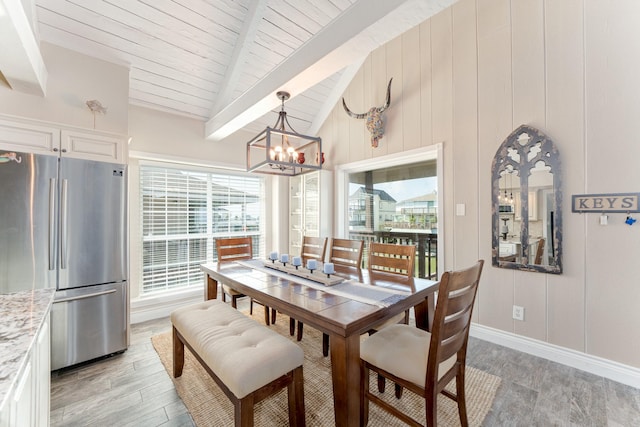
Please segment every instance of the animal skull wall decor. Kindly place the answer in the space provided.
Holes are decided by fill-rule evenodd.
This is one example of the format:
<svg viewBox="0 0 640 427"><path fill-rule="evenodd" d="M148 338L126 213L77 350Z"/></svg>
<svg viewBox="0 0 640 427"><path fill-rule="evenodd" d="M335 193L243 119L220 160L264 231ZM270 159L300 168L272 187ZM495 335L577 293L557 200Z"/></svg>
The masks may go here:
<svg viewBox="0 0 640 427"><path fill-rule="evenodd" d="M344 108L349 116L358 119L366 119L366 126L371 135L371 144L373 148L378 147L378 141L383 137L385 121L383 114L386 109L390 106L390 89L393 78L391 78L388 84L387 90L386 101L384 105L380 107L372 107L367 113L357 114L350 111L346 104L344 98L342 99Z"/></svg>

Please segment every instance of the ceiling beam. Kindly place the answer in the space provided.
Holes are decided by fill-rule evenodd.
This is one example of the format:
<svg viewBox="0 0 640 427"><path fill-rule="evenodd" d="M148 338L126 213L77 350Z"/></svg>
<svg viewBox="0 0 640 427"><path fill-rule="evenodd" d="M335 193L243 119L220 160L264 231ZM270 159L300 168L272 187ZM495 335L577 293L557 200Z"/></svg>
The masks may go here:
<svg viewBox="0 0 640 427"><path fill-rule="evenodd" d="M279 105L280 101L275 94L278 90L285 90L295 96L350 64L356 59L366 56L370 51L381 44L376 34L371 34L364 39L358 36L408 0L389 1L385 0L359 0L309 40L265 77L208 121L205 126L205 137L215 140L220 140L262 116Z"/></svg>
<svg viewBox="0 0 640 427"><path fill-rule="evenodd" d="M244 66L247 59L250 53L250 48L255 38L260 23L264 15L267 5L267 0L254 0L249 3L249 7L242 30L238 37L230 62L227 67L224 78L220 85L220 89L211 114L217 114L224 106L228 104L241 74L240 68Z"/></svg>
<svg viewBox="0 0 640 427"><path fill-rule="evenodd" d="M46 92L47 72L39 49L39 45L37 41L28 18L23 7L23 3L19 0L0 0L0 53L0 71L13 90L35 95L44 96Z"/></svg>
<svg viewBox="0 0 640 427"><path fill-rule="evenodd" d="M314 119L306 133L310 135L316 135L333 109L344 93L366 59L366 55L354 62L345 69L336 85L334 86L319 110L315 114Z"/></svg>

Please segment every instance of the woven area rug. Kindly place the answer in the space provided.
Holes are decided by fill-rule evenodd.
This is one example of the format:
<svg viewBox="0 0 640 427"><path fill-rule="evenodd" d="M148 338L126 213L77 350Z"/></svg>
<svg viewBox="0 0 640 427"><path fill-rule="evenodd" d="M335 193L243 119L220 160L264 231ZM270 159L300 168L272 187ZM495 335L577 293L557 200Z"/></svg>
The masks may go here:
<svg viewBox="0 0 640 427"><path fill-rule="evenodd" d="M185 347L185 363L182 376L173 380L177 391L193 418L197 426L233 426L233 405L188 350ZM303 348L305 354L304 369L305 410L307 426L335 426L334 420L330 357L323 357L321 349L322 333L305 325L303 341L297 343ZM470 426L480 426L491 406L500 383L500 378L467 366L466 385L468 419ZM256 426L288 426L287 393L286 388L256 405L254 416ZM424 423L424 400L405 389L401 400L395 399L393 383L388 383L386 392L382 396L386 399L393 401L396 406ZM172 377L172 334L168 332L152 337L152 342L168 374ZM443 426L460 426L456 403L441 395L438 399L438 425ZM374 405L370 403L369 426L400 426L404 424ZM278 313L277 323L271 327L282 335L289 337L289 317ZM261 307L254 311L254 319L263 324L263 311ZM371 377L371 389L377 389L377 379ZM448 386L455 390L455 380Z"/></svg>

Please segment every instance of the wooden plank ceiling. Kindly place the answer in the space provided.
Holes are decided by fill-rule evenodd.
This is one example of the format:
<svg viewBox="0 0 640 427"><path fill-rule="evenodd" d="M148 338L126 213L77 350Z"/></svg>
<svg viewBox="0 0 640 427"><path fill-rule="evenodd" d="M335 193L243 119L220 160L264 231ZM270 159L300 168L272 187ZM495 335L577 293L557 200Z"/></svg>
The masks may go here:
<svg viewBox="0 0 640 427"><path fill-rule="evenodd" d="M451 4L456 0L103 0L34 0L40 40L106 60L130 65L130 103L175 114L186 116L207 122L207 136L221 138L241 128L256 132L276 121L280 101L273 95L278 90L290 90L292 98L286 105L291 124L300 133L315 133L369 52ZM246 118L239 118L250 111Z"/></svg>

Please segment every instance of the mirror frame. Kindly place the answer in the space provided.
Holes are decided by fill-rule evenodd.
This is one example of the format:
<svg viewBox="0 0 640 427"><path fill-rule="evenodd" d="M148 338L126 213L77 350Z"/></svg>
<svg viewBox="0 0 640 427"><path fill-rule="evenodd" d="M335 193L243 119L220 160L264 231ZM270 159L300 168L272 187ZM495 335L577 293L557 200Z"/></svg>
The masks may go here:
<svg viewBox="0 0 640 427"><path fill-rule="evenodd" d="M496 267L554 274L562 274L562 200L561 177L561 164L558 150L552 140L536 128L526 125L521 125L506 138L496 152L492 164L492 265ZM521 197L528 194L528 182L531 171L540 160L548 167L553 175L554 205L554 222L552 231L554 254L554 265L543 265L529 264L529 214L528 197ZM499 182L502 174L509 166L519 171L520 187L521 226L520 231L521 253L516 255L516 262L499 260L500 226L499 197L500 193ZM529 160L527 155L536 144L540 144L540 151ZM520 161L516 162L509 154L509 150L516 150L520 157ZM526 144L522 144L519 140L522 134L526 134L530 137Z"/></svg>

